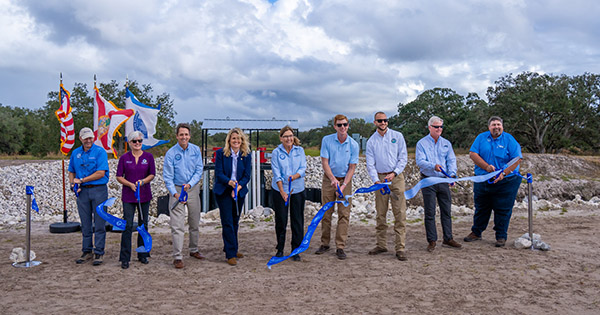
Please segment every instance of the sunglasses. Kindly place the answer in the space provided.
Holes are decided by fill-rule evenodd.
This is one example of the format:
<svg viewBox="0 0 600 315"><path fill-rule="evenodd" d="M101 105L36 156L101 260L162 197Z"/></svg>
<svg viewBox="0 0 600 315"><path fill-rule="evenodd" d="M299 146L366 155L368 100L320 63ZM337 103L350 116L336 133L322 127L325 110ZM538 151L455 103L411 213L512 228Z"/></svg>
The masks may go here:
<svg viewBox="0 0 600 315"><path fill-rule="evenodd" d="M375 120L379 123L387 122L386 123L390 120L388 119L377 119Z"/></svg>
<svg viewBox="0 0 600 315"><path fill-rule="evenodd" d="M430 126L436 129L443 128L443 125L437 126L432 125Z"/></svg>
<svg viewBox="0 0 600 315"><path fill-rule="evenodd" d="M339 123L335 125L340 128L343 126L344 127L346 127L350 124L348 123Z"/></svg>
<svg viewBox="0 0 600 315"><path fill-rule="evenodd" d="M131 140L132 143L141 143L144 141L141 139L137 139L135 140Z"/></svg>

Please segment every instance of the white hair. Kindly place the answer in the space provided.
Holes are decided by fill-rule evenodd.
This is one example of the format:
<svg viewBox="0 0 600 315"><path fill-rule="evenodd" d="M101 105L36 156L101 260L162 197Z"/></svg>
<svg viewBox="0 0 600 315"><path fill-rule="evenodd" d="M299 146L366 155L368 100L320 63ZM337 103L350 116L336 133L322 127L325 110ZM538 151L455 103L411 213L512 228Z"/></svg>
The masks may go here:
<svg viewBox="0 0 600 315"><path fill-rule="evenodd" d="M432 116L429 120L428 122L428 126L432 126L434 122L439 122L443 123L443 121L440 117L436 116Z"/></svg>
<svg viewBox="0 0 600 315"><path fill-rule="evenodd" d="M136 139L142 139L143 141L144 137L143 134L139 131L134 131L128 134L127 139L129 141Z"/></svg>

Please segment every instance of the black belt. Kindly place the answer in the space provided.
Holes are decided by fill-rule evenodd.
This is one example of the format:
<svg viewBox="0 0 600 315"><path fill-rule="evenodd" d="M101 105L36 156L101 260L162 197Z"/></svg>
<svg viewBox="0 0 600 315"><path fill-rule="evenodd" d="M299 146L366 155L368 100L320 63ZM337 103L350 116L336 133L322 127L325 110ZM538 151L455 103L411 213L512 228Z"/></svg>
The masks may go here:
<svg viewBox="0 0 600 315"><path fill-rule="evenodd" d="M388 172L378 173L378 175L388 175L392 173L394 173L394 171L392 171Z"/></svg>
<svg viewBox="0 0 600 315"><path fill-rule="evenodd" d="M81 188L92 188L101 186L105 186L107 184L102 184L98 185L89 185L81 186Z"/></svg>

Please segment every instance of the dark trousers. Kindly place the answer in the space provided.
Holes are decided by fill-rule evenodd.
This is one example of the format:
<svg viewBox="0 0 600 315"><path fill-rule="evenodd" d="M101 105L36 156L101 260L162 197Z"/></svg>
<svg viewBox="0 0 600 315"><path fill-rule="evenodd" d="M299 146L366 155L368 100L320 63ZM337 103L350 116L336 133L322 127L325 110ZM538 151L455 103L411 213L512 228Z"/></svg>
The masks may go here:
<svg viewBox="0 0 600 315"><path fill-rule="evenodd" d="M228 187L222 195L215 195L219 210L222 228L222 235L224 246L223 250L226 254L226 259L237 257L238 249L238 238L239 216L236 208L235 201L231 196L232 188ZM244 197L238 196L237 202L240 213L241 214L244 203Z"/></svg>
<svg viewBox="0 0 600 315"><path fill-rule="evenodd" d="M440 209L440 218L443 234L443 240L447 241L453 238L452 233L451 208L451 195L448 183L440 183L421 189L424 203L424 223L426 231L427 242L437 241L437 231L435 219L436 211L436 199Z"/></svg>
<svg viewBox="0 0 600 315"><path fill-rule="evenodd" d="M494 212L494 227L496 239L507 239L507 232L515 200L521 180L520 176L512 176L502 180L495 184L488 184L487 182L477 183L474 184L474 200L475 206L474 221L471 230L475 235L480 236L487 227L492 211Z"/></svg>
<svg viewBox="0 0 600 315"><path fill-rule="evenodd" d="M96 212L96 207L100 204L108 199L107 185L98 185L100 186L88 187L82 187L77 200L78 212L80 217L82 233L82 252L93 252L99 255L104 255L106 233L105 226L105 220L100 217ZM92 221L94 225L92 229Z"/></svg>
<svg viewBox="0 0 600 315"><path fill-rule="evenodd" d="M290 224L292 233L291 246L292 250L300 246L303 238L304 230L304 210L305 200L304 191L291 195L289 206L289 215L291 220ZM275 214L275 228L277 240L276 250L283 251L285 243L287 223L288 221L288 206L285 205L285 201L277 190L272 190L272 197Z"/></svg>
<svg viewBox="0 0 600 315"><path fill-rule="evenodd" d="M134 215L138 207L138 203L129 203L123 202L123 215L126 222L126 226L121 236L121 245L119 261L124 262L129 262L131 257L131 243ZM144 225L145 230L148 231L148 218L150 202L141 203L141 209L138 209L138 226ZM137 246L143 246L144 244L142 236L138 232ZM137 255L138 259L145 257L149 257L149 253L138 253Z"/></svg>

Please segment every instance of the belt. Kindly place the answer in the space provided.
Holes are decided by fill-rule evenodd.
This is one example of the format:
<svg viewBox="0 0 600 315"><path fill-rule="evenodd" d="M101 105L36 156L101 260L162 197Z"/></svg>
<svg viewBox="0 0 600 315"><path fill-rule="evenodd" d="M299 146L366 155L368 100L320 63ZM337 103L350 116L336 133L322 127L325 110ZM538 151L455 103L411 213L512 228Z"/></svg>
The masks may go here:
<svg viewBox="0 0 600 315"><path fill-rule="evenodd" d="M334 177L339 181L339 180L343 180L346 178L344 177Z"/></svg>
<svg viewBox="0 0 600 315"><path fill-rule="evenodd" d="M81 186L81 188L92 188L101 186L105 186L107 184L102 184L98 185L89 185Z"/></svg>
<svg viewBox="0 0 600 315"><path fill-rule="evenodd" d="M378 173L380 175L388 175L395 172L391 171L390 172Z"/></svg>

